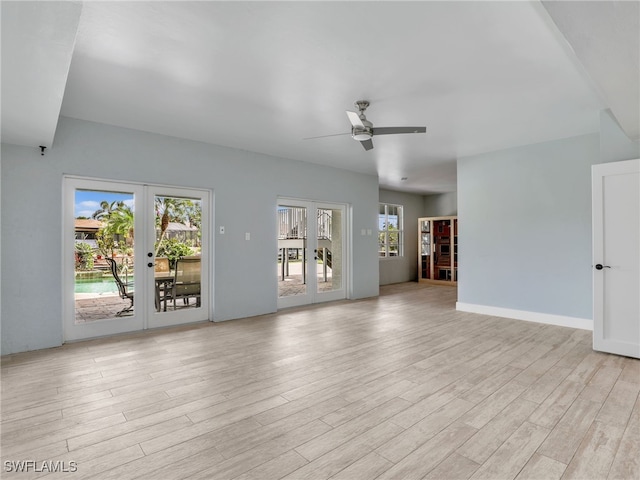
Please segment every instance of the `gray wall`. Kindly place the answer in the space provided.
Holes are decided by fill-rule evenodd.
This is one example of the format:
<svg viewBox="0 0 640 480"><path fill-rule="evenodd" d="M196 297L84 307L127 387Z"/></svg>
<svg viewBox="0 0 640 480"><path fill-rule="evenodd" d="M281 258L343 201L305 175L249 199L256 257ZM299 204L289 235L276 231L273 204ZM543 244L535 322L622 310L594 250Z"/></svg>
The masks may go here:
<svg viewBox="0 0 640 480"><path fill-rule="evenodd" d="M600 117L600 163L604 163L634 159L640 158L640 142L631 140L626 136L609 111L602 111Z"/></svg>
<svg viewBox="0 0 640 480"><path fill-rule="evenodd" d="M600 133L458 159L458 194L460 227L459 244L460 266L459 301L463 303L561 315L592 320L591 219L591 165L640 158L640 142L628 139L608 110L600 114Z"/></svg>
<svg viewBox="0 0 640 480"><path fill-rule="evenodd" d="M423 196L421 195L381 189L379 193L379 202L401 205L403 206L404 223L404 257L387 258L379 260L379 281L380 285L384 285L410 281L417 281L417 219L423 215Z"/></svg>
<svg viewBox="0 0 640 480"><path fill-rule="evenodd" d="M405 231L404 244L404 258L380 259L380 285L385 285L410 281L417 281L418 277L417 268L418 229L417 218L428 216L449 216L457 214L457 192L427 195L425 196L416 194L380 189L380 202L403 205L404 209L404 227Z"/></svg>
<svg viewBox="0 0 640 480"><path fill-rule="evenodd" d="M2 144L1 186L2 204L1 232L2 276L1 284L2 354L56 346L62 344L62 277L61 266L62 238L62 179L64 174L119 180L212 189L215 200L214 222L226 227L226 235L215 235L213 317L217 321L269 313L277 310L277 282L275 265L277 248L275 213L277 196L285 196L350 204L352 211L352 299L378 295L377 236L360 236L361 229L377 230L378 177L174 138L61 117L53 146L42 157L38 149ZM244 232L252 232L251 243L244 241Z"/></svg>
<svg viewBox="0 0 640 480"><path fill-rule="evenodd" d="M599 161L599 135L594 134L458 159L459 261L458 300L464 303L591 319L591 165Z"/></svg>
<svg viewBox="0 0 640 480"><path fill-rule="evenodd" d="M441 216L453 216L457 215L457 192L450 192L446 193L428 195L424 196L424 207L422 216L428 217Z"/></svg>

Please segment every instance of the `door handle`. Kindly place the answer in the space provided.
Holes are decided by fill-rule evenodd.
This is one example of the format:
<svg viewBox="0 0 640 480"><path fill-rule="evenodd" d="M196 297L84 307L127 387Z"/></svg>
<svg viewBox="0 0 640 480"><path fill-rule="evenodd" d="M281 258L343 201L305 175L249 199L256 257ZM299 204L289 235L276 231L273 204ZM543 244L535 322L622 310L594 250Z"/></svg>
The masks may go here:
<svg viewBox="0 0 640 480"><path fill-rule="evenodd" d="M611 268L611 266L599 264L596 264L595 267L598 270L602 270L604 268Z"/></svg>
<svg viewBox="0 0 640 480"><path fill-rule="evenodd" d="M151 262L150 262L146 265L150 268L154 266L155 265Z"/></svg>

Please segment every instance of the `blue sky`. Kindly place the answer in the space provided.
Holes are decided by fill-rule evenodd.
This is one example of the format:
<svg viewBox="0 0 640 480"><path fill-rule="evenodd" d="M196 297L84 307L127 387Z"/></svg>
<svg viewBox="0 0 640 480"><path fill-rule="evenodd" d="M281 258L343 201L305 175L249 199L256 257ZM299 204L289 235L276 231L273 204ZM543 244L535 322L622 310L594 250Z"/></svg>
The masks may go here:
<svg viewBox="0 0 640 480"><path fill-rule="evenodd" d="M391 225L397 228L398 226L398 220L399 220L397 215L389 215L388 218ZM386 219L384 214L379 214L378 222L379 224L379 230L384 230L384 226L385 222Z"/></svg>
<svg viewBox="0 0 640 480"><path fill-rule="evenodd" d="M134 203L133 193L123 193L100 191L76 190L74 204L74 217L84 216L90 218L95 211L100 209L100 204L102 201L106 201L110 203L114 201L123 201L133 209Z"/></svg>

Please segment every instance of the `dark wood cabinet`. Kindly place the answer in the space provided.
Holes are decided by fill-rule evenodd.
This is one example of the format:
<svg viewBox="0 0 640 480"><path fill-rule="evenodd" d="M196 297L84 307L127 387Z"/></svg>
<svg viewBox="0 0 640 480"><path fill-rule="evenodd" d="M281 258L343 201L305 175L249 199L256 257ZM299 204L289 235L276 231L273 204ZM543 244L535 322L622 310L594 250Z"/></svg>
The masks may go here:
<svg viewBox="0 0 640 480"><path fill-rule="evenodd" d="M455 285L458 279L457 267L458 257L458 222L455 216L447 217L427 217L419 218L418 223L419 246L418 261L419 282L426 282Z"/></svg>

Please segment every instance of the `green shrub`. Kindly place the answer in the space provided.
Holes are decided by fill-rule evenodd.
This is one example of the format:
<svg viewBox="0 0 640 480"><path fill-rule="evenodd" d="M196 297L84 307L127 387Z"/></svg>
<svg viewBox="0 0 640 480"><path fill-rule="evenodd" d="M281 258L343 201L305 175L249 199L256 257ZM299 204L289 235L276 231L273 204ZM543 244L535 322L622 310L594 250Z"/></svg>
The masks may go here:
<svg viewBox="0 0 640 480"><path fill-rule="evenodd" d="M193 251L190 246L177 240L164 238L156 249L157 253L156 254L157 257L167 257L169 260L170 268L174 269L177 260L182 257L192 255Z"/></svg>
<svg viewBox="0 0 640 480"><path fill-rule="evenodd" d="M90 245L86 243L81 242L75 244L75 269L79 271L89 271L94 269L93 249Z"/></svg>
<svg viewBox="0 0 640 480"><path fill-rule="evenodd" d="M113 257L115 246L114 238L110 233L106 232L104 228L101 228L96 234L96 239L99 253L105 257Z"/></svg>

